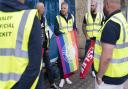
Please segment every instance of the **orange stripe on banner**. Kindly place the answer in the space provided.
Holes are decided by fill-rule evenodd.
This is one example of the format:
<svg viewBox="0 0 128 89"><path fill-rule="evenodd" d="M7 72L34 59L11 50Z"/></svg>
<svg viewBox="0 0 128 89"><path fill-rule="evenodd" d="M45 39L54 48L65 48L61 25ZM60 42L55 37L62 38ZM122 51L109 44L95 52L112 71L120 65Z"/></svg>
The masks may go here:
<svg viewBox="0 0 128 89"><path fill-rule="evenodd" d="M76 62L78 69L79 67L79 61L78 48L78 43L77 36L77 32L75 31L73 32L74 36L76 45L77 49L76 47L77 52L76 56L77 60Z"/></svg>
<svg viewBox="0 0 128 89"><path fill-rule="evenodd" d="M75 45L74 40L75 42L74 34L71 34L75 31L70 31L71 41L73 46L75 47ZM73 59L73 65L75 71L77 69L76 60L76 55L74 61ZM76 52L74 53L76 54ZM76 48L75 49L76 51Z"/></svg>
<svg viewBox="0 0 128 89"><path fill-rule="evenodd" d="M75 47L76 53L75 51L76 54L74 62L75 66L74 66L77 71L78 67L78 64L79 66L78 59L78 47L77 43L76 39L77 41L76 32L75 31L71 31L70 33L71 35L73 47L74 45Z"/></svg>
<svg viewBox="0 0 128 89"><path fill-rule="evenodd" d="M68 42L71 46L72 44L73 46L72 39L71 37L72 37L70 32L68 32L67 37ZM74 59L73 59L71 64L70 65L71 70L75 70L75 68L73 67L75 67L74 63Z"/></svg>

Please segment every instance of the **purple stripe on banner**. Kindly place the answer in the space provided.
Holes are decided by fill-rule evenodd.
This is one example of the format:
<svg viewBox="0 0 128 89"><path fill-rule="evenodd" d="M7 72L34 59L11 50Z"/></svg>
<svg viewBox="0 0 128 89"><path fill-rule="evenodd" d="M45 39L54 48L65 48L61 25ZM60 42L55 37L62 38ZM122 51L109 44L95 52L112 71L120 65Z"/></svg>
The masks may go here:
<svg viewBox="0 0 128 89"><path fill-rule="evenodd" d="M67 58L67 55L66 55L65 56L63 55L63 59L66 66L65 66L66 67L66 74L69 73L72 71L70 70L70 65ZM61 45L63 47L64 46L65 47L65 43L69 41L66 41L68 38L67 38L67 35L65 36L65 35L62 35L60 41L61 42ZM62 54L64 54L64 52L62 52L63 50L61 52L62 52ZM63 49L63 48L62 48Z"/></svg>
<svg viewBox="0 0 128 89"><path fill-rule="evenodd" d="M59 46L59 51L61 51L62 53L62 46L61 48L60 38L57 36L56 35L57 40L58 48ZM61 59L62 64L64 73L66 73L66 68L64 62L65 61ZM60 54L60 57L63 58L62 54ZM59 52L59 53L60 53L61 52Z"/></svg>
<svg viewBox="0 0 128 89"><path fill-rule="evenodd" d="M64 53L63 50L63 46L65 46L65 41L63 40L65 40L63 36L64 35L60 35L60 36L56 38L58 38L58 42L59 52L61 57L62 67L63 65L64 74L67 74L71 72L70 69L69 63L68 63L66 58L68 58L62 54Z"/></svg>
<svg viewBox="0 0 128 89"><path fill-rule="evenodd" d="M69 59L67 59L67 56L69 55L65 55L65 60L64 58L65 61L67 73L70 73L72 71L71 68L71 64L69 63ZM64 35L64 36L61 42L63 42L61 43L65 45L65 43L69 43L68 39L68 35ZM66 46L67 46L67 45L66 44Z"/></svg>

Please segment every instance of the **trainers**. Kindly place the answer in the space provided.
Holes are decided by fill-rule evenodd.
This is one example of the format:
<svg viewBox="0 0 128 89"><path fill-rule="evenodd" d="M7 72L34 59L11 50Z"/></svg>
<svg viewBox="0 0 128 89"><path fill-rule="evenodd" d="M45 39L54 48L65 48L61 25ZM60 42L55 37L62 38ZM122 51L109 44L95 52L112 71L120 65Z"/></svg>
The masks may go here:
<svg viewBox="0 0 128 89"><path fill-rule="evenodd" d="M64 79L66 80L67 84L72 84L72 82L73 81L69 80L69 78Z"/></svg>
<svg viewBox="0 0 128 89"><path fill-rule="evenodd" d="M94 78L96 77L96 75L94 71L91 72L91 73Z"/></svg>
<svg viewBox="0 0 128 89"><path fill-rule="evenodd" d="M51 89L61 89L54 83L53 83L50 88Z"/></svg>
<svg viewBox="0 0 128 89"><path fill-rule="evenodd" d="M65 80L63 79L61 79L59 86L61 88L64 86L65 82Z"/></svg>

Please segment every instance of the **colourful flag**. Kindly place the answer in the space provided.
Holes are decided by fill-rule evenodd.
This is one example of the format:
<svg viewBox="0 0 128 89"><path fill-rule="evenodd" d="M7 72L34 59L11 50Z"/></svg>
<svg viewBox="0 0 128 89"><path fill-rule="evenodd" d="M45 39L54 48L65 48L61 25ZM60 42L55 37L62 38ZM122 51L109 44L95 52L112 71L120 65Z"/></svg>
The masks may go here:
<svg viewBox="0 0 128 89"><path fill-rule="evenodd" d="M93 62L94 56L94 49L95 41L93 40L91 40L91 44L87 53L87 55L84 60L83 64L81 65L80 78L85 79L85 78L87 75L90 69Z"/></svg>
<svg viewBox="0 0 128 89"><path fill-rule="evenodd" d="M69 74L78 70L78 64L79 66L78 59L78 47L77 40L76 31L72 30L73 31L70 31L67 33L57 36L57 42L59 50L59 52L62 64L64 75L64 77L68 75L66 74Z"/></svg>

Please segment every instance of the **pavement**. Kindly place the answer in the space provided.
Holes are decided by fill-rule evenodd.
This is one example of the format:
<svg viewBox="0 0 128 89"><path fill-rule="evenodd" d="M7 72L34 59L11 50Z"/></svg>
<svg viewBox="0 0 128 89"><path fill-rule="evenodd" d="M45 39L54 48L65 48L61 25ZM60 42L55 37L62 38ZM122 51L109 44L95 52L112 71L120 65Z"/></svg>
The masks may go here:
<svg viewBox="0 0 128 89"><path fill-rule="evenodd" d="M90 72L87 76L86 79L81 79L79 76L80 71L79 73L79 71L71 77L70 80L73 82L72 85L65 84L63 88L60 89L94 89L94 79L91 75ZM125 85L124 89L128 89L128 79L125 83ZM56 84L57 82L57 86L59 84L59 80L57 80ZM49 85L46 86L49 87ZM46 88L49 89L51 88Z"/></svg>

